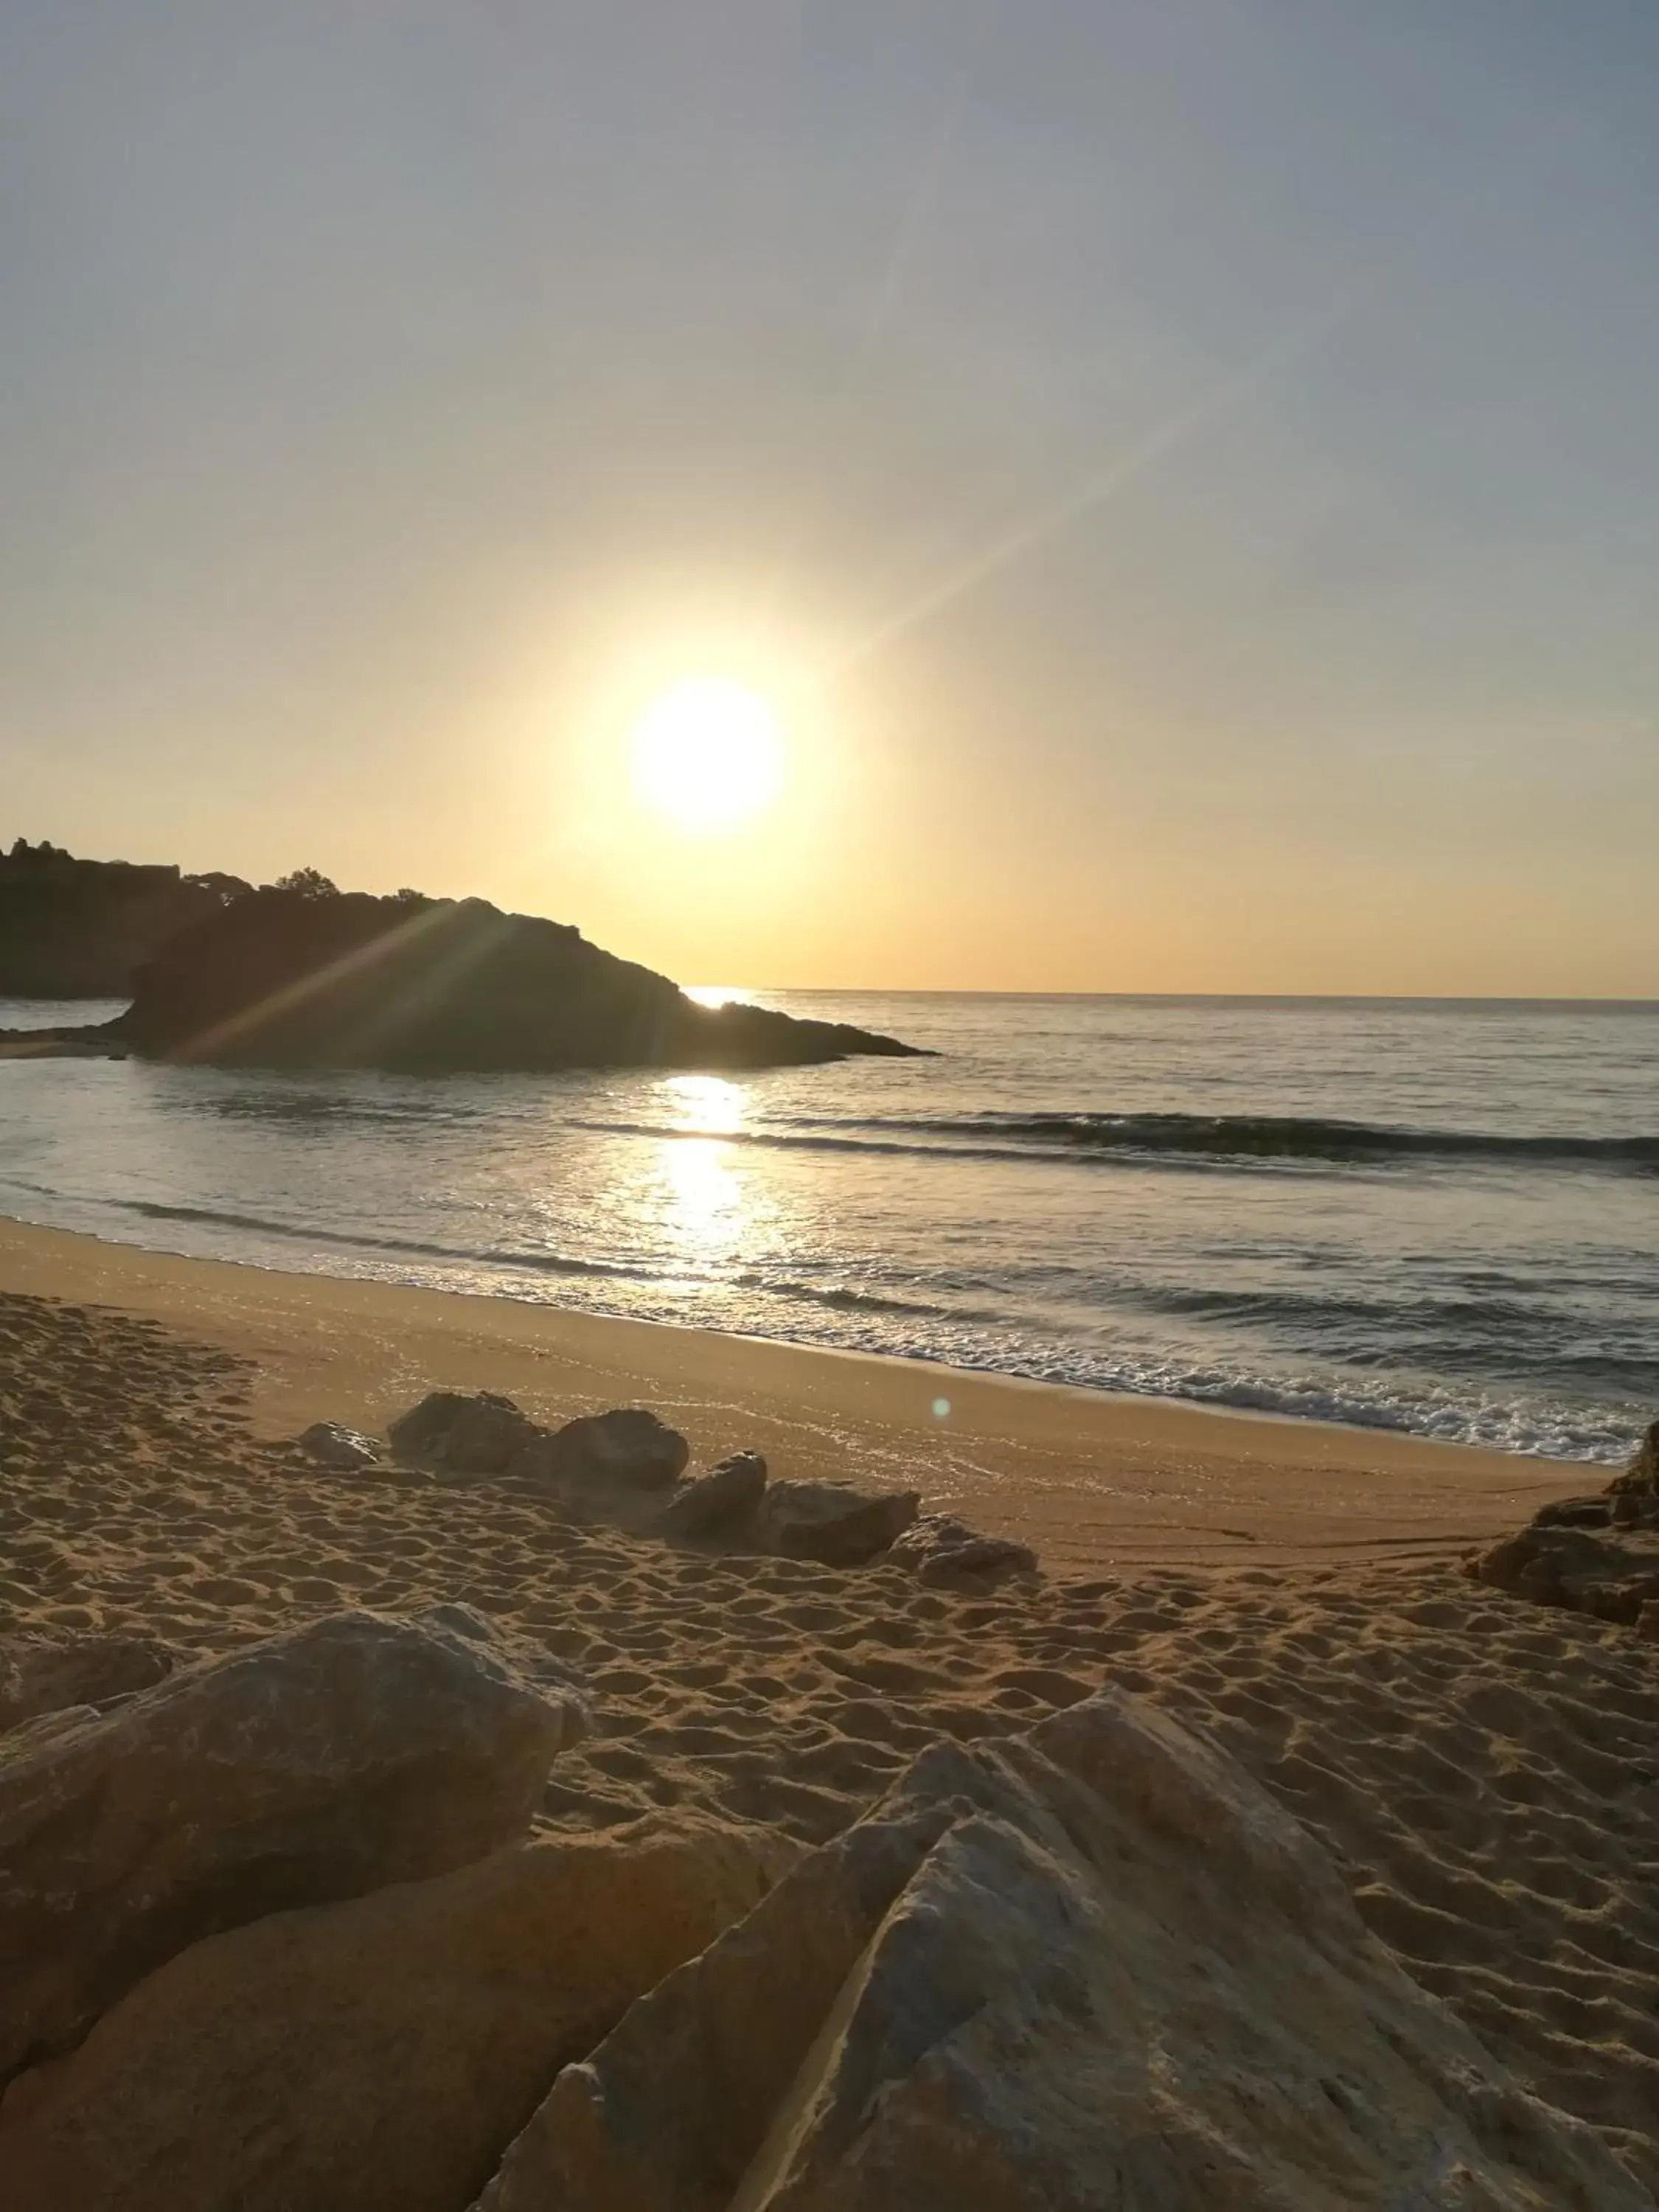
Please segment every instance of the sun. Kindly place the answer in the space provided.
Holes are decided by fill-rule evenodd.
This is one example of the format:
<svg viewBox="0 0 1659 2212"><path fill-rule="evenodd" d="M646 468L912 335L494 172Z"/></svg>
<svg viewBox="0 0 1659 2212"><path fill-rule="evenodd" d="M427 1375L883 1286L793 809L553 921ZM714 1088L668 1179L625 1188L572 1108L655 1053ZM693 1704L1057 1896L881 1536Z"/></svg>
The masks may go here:
<svg viewBox="0 0 1659 2212"><path fill-rule="evenodd" d="M633 781L637 798L687 834L717 835L739 827L771 806L781 790L786 766L783 738L772 708L762 695L740 684L720 678L694 678L681 682L653 700L635 726L632 739Z"/></svg>

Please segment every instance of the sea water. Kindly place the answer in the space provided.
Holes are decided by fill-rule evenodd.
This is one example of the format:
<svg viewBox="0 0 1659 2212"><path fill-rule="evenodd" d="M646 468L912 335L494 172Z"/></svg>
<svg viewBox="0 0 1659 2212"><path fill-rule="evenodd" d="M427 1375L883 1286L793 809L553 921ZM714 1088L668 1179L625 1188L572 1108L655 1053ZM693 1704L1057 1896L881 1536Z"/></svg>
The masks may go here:
<svg viewBox="0 0 1659 2212"><path fill-rule="evenodd" d="M283 1268L431 1285L1115 1390L1146 1393L1609 1462L1659 1409L1659 1005L752 993L764 1004L892 1032L939 1055L745 1075L599 1073L551 1078L249 1073L70 1060L0 1063L0 1212L149 1247ZM0 1006L0 1024L95 1018L116 1009Z"/></svg>

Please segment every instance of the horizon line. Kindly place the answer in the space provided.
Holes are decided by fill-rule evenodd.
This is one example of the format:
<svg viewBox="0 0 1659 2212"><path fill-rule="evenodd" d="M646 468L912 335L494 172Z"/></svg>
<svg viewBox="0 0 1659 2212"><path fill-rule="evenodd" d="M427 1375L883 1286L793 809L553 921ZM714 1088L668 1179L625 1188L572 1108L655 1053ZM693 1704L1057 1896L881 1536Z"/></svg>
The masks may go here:
<svg viewBox="0 0 1659 2212"><path fill-rule="evenodd" d="M697 981L679 984L685 993L720 991L734 999L746 992L777 994L884 997L957 997L1202 1003L1314 1004L1538 1007L1586 1007L1659 1012L1659 995L1468 993L1390 993L1325 991L1085 990L1028 988L823 984L799 985Z"/></svg>

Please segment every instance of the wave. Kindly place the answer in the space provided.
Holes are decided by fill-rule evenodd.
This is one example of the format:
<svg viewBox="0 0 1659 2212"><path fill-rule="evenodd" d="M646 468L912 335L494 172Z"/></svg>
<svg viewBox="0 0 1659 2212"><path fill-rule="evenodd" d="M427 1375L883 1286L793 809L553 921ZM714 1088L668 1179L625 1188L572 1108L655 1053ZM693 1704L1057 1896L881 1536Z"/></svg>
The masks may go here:
<svg viewBox="0 0 1659 2212"><path fill-rule="evenodd" d="M1204 1115L1173 1113L983 1115L887 1124L943 1135L964 1131L1081 1151L1171 1152L1209 1156L1344 1161L1408 1158L1511 1161L1547 1164L1595 1165L1659 1173L1659 1137L1603 1138L1420 1128L1325 1118L1241 1115Z"/></svg>
<svg viewBox="0 0 1659 2212"><path fill-rule="evenodd" d="M941 1370L990 1374L1085 1390L1188 1402L1216 1408L1410 1435L1516 1455L1617 1466L1626 1461L1643 1430L1641 1412L1629 1404L1517 1399L1474 1382L1438 1382L1420 1375L1274 1371L1239 1360L1187 1360L1123 1348L1112 1351L958 1332L959 1316L946 1316L944 1331L930 1327L921 1309L911 1328L872 1313L829 1340L836 1347L919 1362ZM748 1316L742 1320L744 1334L789 1341L803 1340L787 1316Z"/></svg>
<svg viewBox="0 0 1659 2212"><path fill-rule="evenodd" d="M783 1129L754 1128L708 1130L669 1125L607 1120L575 1119L564 1126L591 1133L647 1137L654 1140L715 1142L767 1148L913 1158L944 1158L993 1161L1028 1160L1035 1156L1030 1149L1007 1145L920 1145L902 1138L793 1133ZM846 1124L838 1127L907 1127L908 1124Z"/></svg>
<svg viewBox="0 0 1659 2212"><path fill-rule="evenodd" d="M989 1113L946 1117L835 1121L800 1116L787 1127L700 1130L629 1121L580 1120L569 1126L592 1132L827 1151L1008 1160L1054 1156L1355 1164L1412 1160L1481 1163L1659 1176L1659 1137L1605 1138L1419 1128L1321 1118L1262 1115L1202 1115L1178 1113L1006 1115Z"/></svg>
<svg viewBox="0 0 1659 2212"><path fill-rule="evenodd" d="M1326 1290L1200 1288L1134 1285L1123 1291L1125 1304L1148 1314L1270 1331L1279 1340L1319 1351L1353 1374L1427 1373L1509 1391L1525 1390L1531 1376L1545 1368L1557 1382L1640 1403L1659 1390L1659 1367L1650 1335L1636 1322L1616 1333L1601 1328L1588 1344L1564 1341L1565 1316L1559 1304L1545 1297L1504 1298L1445 1293L1368 1297Z"/></svg>
<svg viewBox="0 0 1659 2212"><path fill-rule="evenodd" d="M847 1285L819 1285L785 1278L774 1278L752 1273L739 1273L732 1279L737 1287L784 1299L795 1299L836 1311L894 1314L932 1319L939 1317L945 1310L936 1304L870 1291Z"/></svg>

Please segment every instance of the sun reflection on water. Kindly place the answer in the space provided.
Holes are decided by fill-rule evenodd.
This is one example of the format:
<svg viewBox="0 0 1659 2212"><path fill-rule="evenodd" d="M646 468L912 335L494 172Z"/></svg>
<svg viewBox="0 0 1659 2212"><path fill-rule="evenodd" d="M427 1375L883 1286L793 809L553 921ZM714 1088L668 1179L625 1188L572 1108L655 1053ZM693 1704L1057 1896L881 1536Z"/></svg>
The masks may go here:
<svg viewBox="0 0 1659 2212"><path fill-rule="evenodd" d="M704 1261L729 1255L744 1243L755 1224L747 1176L736 1164L732 1148L724 1140L742 1132L747 1115L747 1095L744 1086L712 1074L680 1074L664 1079L662 1088L672 1133L657 1147L667 1230L686 1259Z"/></svg>
<svg viewBox="0 0 1659 2212"><path fill-rule="evenodd" d="M665 1079L664 1086L671 1112L676 1116L673 1127L684 1131L713 1136L736 1134L744 1127L748 1098L743 1086L720 1077L705 1074L682 1074Z"/></svg>
<svg viewBox="0 0 1659 2212"><path fill-rule="evenodd" d="M728 1164L725 1147L716 1137L669 1139L661 1147L660 1165L667 1198L667 1228L687 1257L705 1259L729 1253L743 1242L750 1220L744 1181Z"/></svg>

